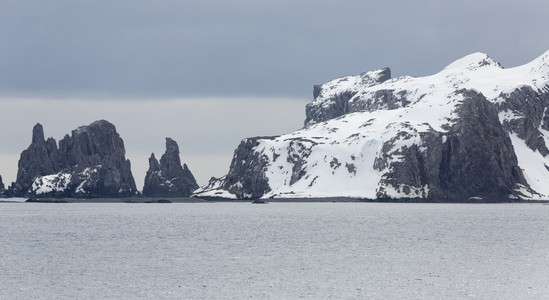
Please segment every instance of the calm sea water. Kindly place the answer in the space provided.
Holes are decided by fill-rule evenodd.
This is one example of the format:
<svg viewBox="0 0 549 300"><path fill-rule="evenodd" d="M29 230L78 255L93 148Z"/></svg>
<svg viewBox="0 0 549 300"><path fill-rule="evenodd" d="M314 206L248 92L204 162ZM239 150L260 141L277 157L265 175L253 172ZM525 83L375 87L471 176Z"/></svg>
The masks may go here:
<svg viewBox="0 0 549 300"><path fill-rule="evenodd" d="M266 205L235 203L128 204L118 203L74 203L70 204L0 203L0 299L129 299L133 298L178 299L300 299L352 298L385 299L549 299L549 205L533 204L389 204L365 203L273 203Z"/></svg>

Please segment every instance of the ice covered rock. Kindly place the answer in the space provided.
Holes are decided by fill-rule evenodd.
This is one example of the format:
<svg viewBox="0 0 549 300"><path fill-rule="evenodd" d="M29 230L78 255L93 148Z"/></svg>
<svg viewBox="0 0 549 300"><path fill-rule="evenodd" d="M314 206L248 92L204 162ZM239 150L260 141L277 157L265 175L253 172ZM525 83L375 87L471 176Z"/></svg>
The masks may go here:
<svg viewBox="0 0 549 300"><path fill-rule="evenodd" d="M120 197L133 195L137 192L131 169L130 161L125 158L125 150L123 141L117 132L115 126L107 121L101 120L86 126L82 126L72 131L71 135L66 135L59 143L59 149L55 140L51 138L45 141L42 127L39 123L34 127L32 142L28 149L21 154L17 178L14 191L16 196L35 195L83 197Z"/></svg>
<svg viewBox="0 0 549 300"><path fill-rule="evenodd" d="M149 159L149 169L147 172L143 189L143 195L150 197L187 197L191 195L193 191L197 189L198 185L194 177L186 164L181 165L179 148L176 142L170 138L166 138L166 150L159 162L153 153Z"/></svg>
<svg viewBox="0 0 549 300"><path fill-rule="evenodd" d="M424 77L403 77L390 79L387 71L381 70L335 80L315 88L313 102L307 105L306 127L296 132L276 137L245 139L237 148L228 174L200 190L199 196L230 195L235 198L304 197L351 197L395 201L512 201L516 199L549 199L549 149L549 70L547 53L523 66L506 69L483 53L475 53L454 62L437 74Z"/></svg>

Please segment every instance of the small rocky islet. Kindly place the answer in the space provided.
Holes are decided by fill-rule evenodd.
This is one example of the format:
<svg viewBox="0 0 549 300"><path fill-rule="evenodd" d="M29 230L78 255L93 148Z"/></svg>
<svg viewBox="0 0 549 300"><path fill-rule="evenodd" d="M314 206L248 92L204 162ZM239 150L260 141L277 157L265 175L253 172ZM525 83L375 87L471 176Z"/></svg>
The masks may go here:
<svg viewBox="0 0 549 300"><path fill-rule="evenodd" d="M125 156L125 150L124 143L113 124L105 120L100 120L73 130L69 137L68 133L58 144L52 137L45 140L43 126L39 123L34 126L32 134L32 141L28 148L21 153L18 165L17 179L4 194L16 197L45 198L117 198L130 197L139 195L131 169L131 163ZM186 165L182 168L179 157L179 150L176 142L171 139L167 138L167 150L160 161L158 172L154 173L154 161L147 178L146 185L147 196L176 197L188 197L198 186L193 175ZM162 189L168 183L169 187L165 193ZM169 178L164 176L174 176Z"/></svg>
<svg viewBox="0 0 549 300"><path fill-rule="evenodd" d="M181 165L179 148L177 142L170 138L166 138L166 150L158 162L153 152L149 160L149 169L146 174L142 195L146 197L188 197L192 195L193 191L199 188L199 187L193 175L186 164Z"/></svg>

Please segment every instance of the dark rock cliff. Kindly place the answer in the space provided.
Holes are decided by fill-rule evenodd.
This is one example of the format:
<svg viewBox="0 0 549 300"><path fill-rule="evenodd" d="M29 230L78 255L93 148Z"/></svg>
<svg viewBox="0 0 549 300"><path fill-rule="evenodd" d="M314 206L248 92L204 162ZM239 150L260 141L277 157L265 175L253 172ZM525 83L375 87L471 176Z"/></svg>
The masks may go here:
<svg viewBox="0 0 549 300"><path fill-rule="evenodd" d="M4 196L5 188L5 187L2 180L2 176L0 174L0 197L3 197Z"/></svg>
<svg viewBox="0 0 549 300"><path fill-rule="evenodd" d="M422 134L422 149L416 145L400 149L403 160L390 163L392 171L383 175L381 180L382 186L403 186L403 193L408 194L407 188L414 188L419 189L428 184L428 195L423 196L430 201L464 202L479 199L483 201L501 201L514 193L513 190L517 184L527 185L520 168L509 137L498 119L498 111L495 105L487 100L482 95L472 91L458 91L464 95L464 100L458 108L458 120L445 134L433 130ZM388 155L381 155L376 161L374 167L380 171L392 158ZM378 199L387 198L382 187L378 192ZM391 149L393 140L383 145L383 149Z"/></svg>
<svg viewBox="0 0 549 300"><path fill-rule="evenodd" d="M544 156L549 155L549 150L539 129L549 130L549 113L546 109L549 105L549 86L537 91L528 86L524 86L510 93L501 95L501 98L506 100L500 102L497 108L502 112L509 111L513 113L518 117L503 121L504 128L509 132L516 133L518 137L524 140L529 148L539 151Z"/></svg>
<svg viewBox="0 0 549 300"><path fill-rule="evenodd" d="M231 193L236 195L240 199L255 199L259 198L269 191L270 189L267 177L265 173L269 161L268 157L264 154L253 151L258 144L258 140L263 139L272 139L272 137L256 137L244 139L237 148L234 153L233 159L230 166L230 171L224 179L222 187Z"/></svg>
<svg viewBox="0 0 549 300"><path fill-rule="evenodd" d="M357 90L335 90L333 81L327 84L315 85L313 91L314 100L306 105L306 116L305 125L317 123L329 120L341 116L345 114L363 109L360 107L354 107L350 100L357 94ZM377 71L362 73L359 77L361 87L371 86L385 82L391 78L391 72L389 68L385 68ZM339 83L349 80L347 77L335 80ZM378 98L388 97L384 93ZM381 99L386 101L388 99Z"/></svg>
<svg viewBox="0 0 549 300"><path fill-rule="evenodd" d="M480 94L470 91L464 92L465 98L464 103L458 108L458 121L450 130L448 139L443 148L440 170L441 188L447 198L453 200L466 200L470 197L476 196L489 201L500 201L513 194L513 190L517 184L527 185L517 161L511 141L498 119L498 112L495 106ZM437 198L436 192L432 194L431 198Z"/></svg>
<svg viewBox="0 0 549 300"><path fill-rule="evenodd" d="M21 153L18 165L18 171L13 191L16 196L22 196L28 193L35 178L56 173L63 169L64 165L61 163L56 141L52 138L45 139L42 125L38 123L33 128L32 141L30 146Z"/></svg>
<svg viewBox="0 0 549 300"><path fill-rule="evenodd" d="M187 197L191 195L193 191L197 189L198 185L193 175L186 165L181 166L179 147L175 141L166 137L166 151L162 156L159 163L153 153L149 159L149 169L147 172L143 189L143 195L150 197Z"/></svg>
<svg viewBox="0 0 549 300"><path fill-rule="evenodd" d="M22 152L19 162L19 168L14 190L14 194L20 196L32 194L40 194L50 196L75 197L115 197L130 196L136 193L135 183L131 171L130 161L125 158L125 150L123 141L117 132L114 125L104 120L99 120L87 126L82 126L72 131L71 136L67 135L59 142L59 149L53 137L45 140L42 126L38 124L34 127L32 142L28 149Z"/></svg>

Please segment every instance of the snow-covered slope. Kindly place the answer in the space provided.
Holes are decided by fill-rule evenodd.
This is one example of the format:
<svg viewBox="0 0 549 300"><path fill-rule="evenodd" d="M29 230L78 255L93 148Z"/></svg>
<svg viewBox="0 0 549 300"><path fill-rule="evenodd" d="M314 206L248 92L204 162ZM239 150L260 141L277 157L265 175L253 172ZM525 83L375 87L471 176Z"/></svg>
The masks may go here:
<svg viewBox="0 0 549 300"><path fill-rule="evenodd" d="M520 67L505 69L485 54L475 53L454 62L435 75L424 77L402 77L390 80L390 71L385 69L337 79L320 86L315 86L314 101L307 105L306 127L296 132L278 137L245 139L235 152L229 174L199 191L200 196L231 195L236 198L301 197L353 197L375 199L395 199L410 198L434 201L468 201L481 198L486 201L504 201L511 198L532 199L549 199L549 115L546 111L549 106L549 51L533 61Z"/></svg>

